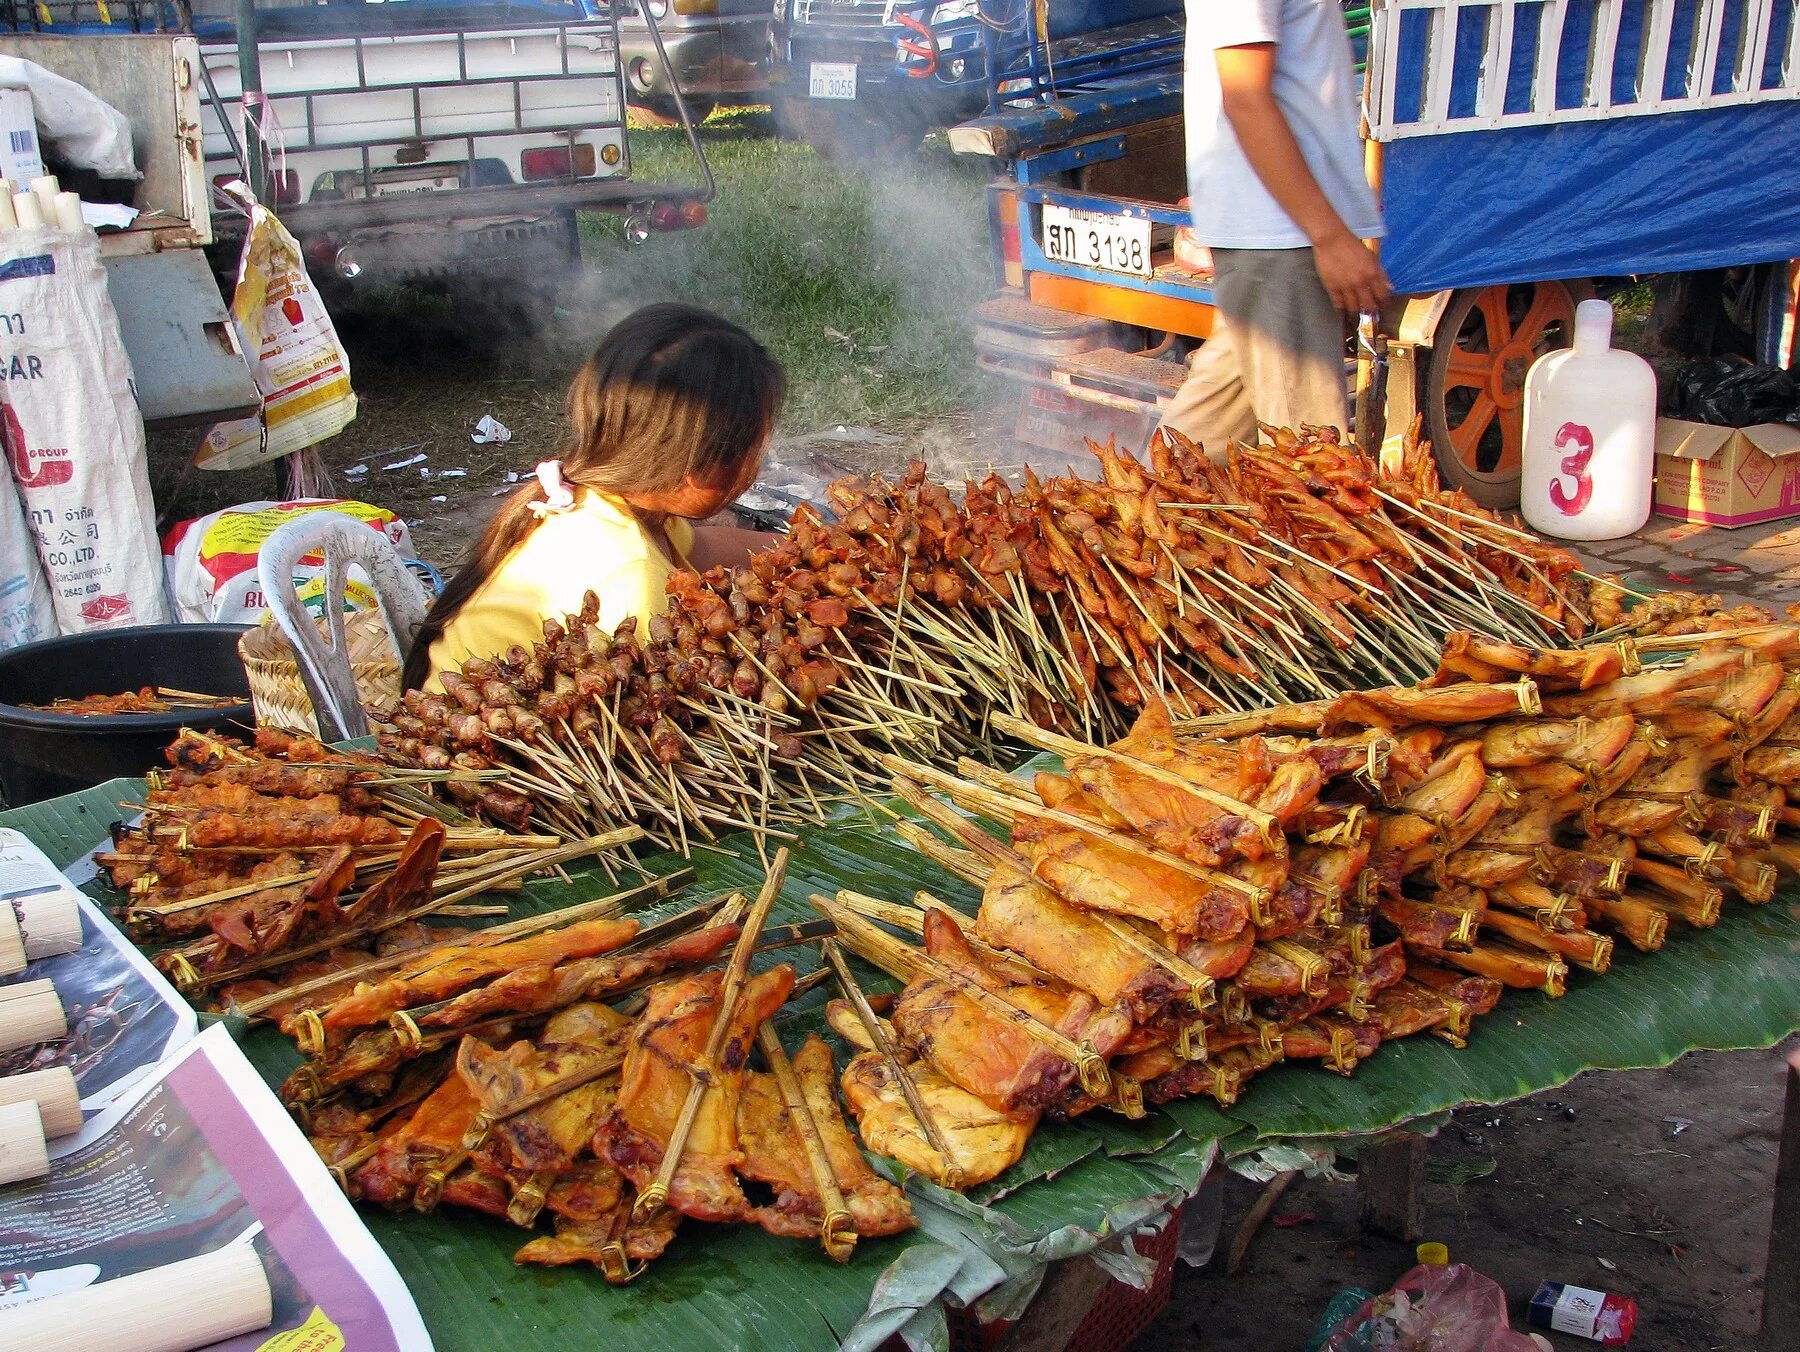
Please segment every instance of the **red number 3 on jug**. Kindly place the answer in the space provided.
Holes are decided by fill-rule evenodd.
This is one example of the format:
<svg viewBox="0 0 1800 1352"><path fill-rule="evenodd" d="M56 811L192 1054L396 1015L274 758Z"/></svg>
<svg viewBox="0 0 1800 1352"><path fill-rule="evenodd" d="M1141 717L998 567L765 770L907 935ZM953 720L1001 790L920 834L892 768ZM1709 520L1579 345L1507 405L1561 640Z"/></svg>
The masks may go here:
<svg viewBox="0 0 1800 1352"><path fill-rule="evenodd" d="M1587 468L1594 451L1593 435L1586 426L1567 421L1559 429L1552 443L1559 449L1573 445L1575 449L1561 460L1558 475L1552 477L1548 490L1548 496L1555 507L1565 515L1574 517L1588 506L1593 496L1593 482ZM1574 480L1573 491L1565 490L1564 475Z"/></svg>

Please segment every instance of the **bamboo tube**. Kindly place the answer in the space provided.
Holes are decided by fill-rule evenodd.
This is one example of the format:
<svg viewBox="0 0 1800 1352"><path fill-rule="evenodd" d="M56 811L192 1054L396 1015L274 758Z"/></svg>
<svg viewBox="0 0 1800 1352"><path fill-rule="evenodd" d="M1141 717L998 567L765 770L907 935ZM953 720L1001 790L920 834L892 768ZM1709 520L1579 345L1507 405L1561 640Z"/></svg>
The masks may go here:
<svg viewBox="0 0 1800 1352"><path fill-rule="evenodd" d="M79 1101L79 1093L73 1072L65 1066L0 1078L0 1108L28 1101L36 1103L41 1116L44 1135L51 1139L74 1134L82 1128L83 1117Z"/></svg>
<svg viewBox="0 0 1800 1352"><path fill-rule="evenodd" d="M826 1254L838 1263L848 1263L859 1237L834 1173L821 1135L802 1087L773 1027L765 1022L759 1030L758 1041L777 1086L819 1192L822 1206L821 1242Z"/></svg>
<svg viewBox="0 0 1800 1352"><path fill-rule="evenodd" d="M60 891L54 894L15 899L10 908L22 938L25 957L32 961L79 951L83 942L82 920L77 900L72 893Z"/></svg>
<svg viewBox="0 0 1800 1352"><path fill-rule="evenodd" d="M19 227L25 229L43 229L49 224L44 215L41 200L30 191L13 194L12 200L13 210Z"/></svg>
<svg viewBox="0 0 1800 1352"><path fill-rule="evenodd" d="M68 1029L64 1008L51 980L41 979L0 988L0 1053L60 1039L67 1035Z"/></svg>
<svg viewBox="0 0 1800 1352"><path fill-rule="evenodd" d="M1667 912L1640 893L1618 898L1585 898L1581 900L1591 919L1604 921L1640 951L1655 951L1661 948L1666 939L1669 918Z"/></svg>
<svg viewBox="0 0 1800 1352"><path fill-rule="evenodd" d="M1613 940L1589 930L1545 931L1532 920L1500 910L1493 910L1483 919L1482 926L1506 937L1525 947L1558 954L1569 961L1596 973L1603 973L1609 968L1612 955Z"/></svg>
<svg viewBox="0 0 1800 1352"><path fill-rule="evenodd" d="M274 1316L269 1280L251 1243L238 1243L196 1257L0 1311L0 1346L32 1348L32 1352L188 1352L269 1326Z"/></svg>
<svg viewBox="0 0 1800 1352"><path fill-rule="evenodd" d="M37 1103L30 1098L16 1103L0 1105L0 1186L43 1177L49 1173L48 1151L43 1123ZM4 1330L4 1315L0 1313L0 1331Z"/></svg>
<svg viewBox="0 0 1800 1352"><path fill-rule="evenodd" d="M28 963L23 940L18 924L10 908L0 907L0 977L10 977L24 971Z"/></svg>

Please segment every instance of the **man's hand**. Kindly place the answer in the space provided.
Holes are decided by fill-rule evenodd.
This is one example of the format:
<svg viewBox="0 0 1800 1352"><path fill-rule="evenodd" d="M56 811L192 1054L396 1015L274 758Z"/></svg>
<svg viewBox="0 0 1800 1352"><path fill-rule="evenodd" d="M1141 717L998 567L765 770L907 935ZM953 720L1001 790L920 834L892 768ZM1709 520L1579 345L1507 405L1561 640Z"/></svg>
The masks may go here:
<svg viewBox="0 0 1800 1352"><path fill-rule="evenodd" d="M1352 315L1378 310L1392 292L1391 284L1375 253L1347 230L1341 230L1313 247L1315 266L1323 286L1338 309Z"/></svg>

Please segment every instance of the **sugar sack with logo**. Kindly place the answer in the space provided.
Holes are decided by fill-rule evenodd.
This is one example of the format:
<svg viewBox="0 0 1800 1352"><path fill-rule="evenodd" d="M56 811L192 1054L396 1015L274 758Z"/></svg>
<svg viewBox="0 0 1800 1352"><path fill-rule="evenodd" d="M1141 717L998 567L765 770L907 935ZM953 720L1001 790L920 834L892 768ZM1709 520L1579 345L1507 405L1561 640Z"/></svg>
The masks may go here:
<svg viewBox="0 0 1800 1352"><path fill-rule="evenodd" d="M0 651L54 636L58 633L51 594L11 476L0 467Z"/></svg>
<svg viewBox="0 0 1800 1352"><path fill-rule="evenodd" d="M261 417L216 424L208 431L195 461L201 469L236 469L287 456L335 435L356 418L357 400L351 386L348 359L329 316L308 275L298 242L265 206L252 205L250 221L231 310L242 350L249 360L265 404Z"/></svg>
<svg viewBox="0 0 1800 1352"><path fill-rule="evenodd" d="M50 591L57 625L64 634L165 622L167 617L146 462L143 424L132 391L132 372L109 295L97 237L87 230L19 229L0 234L0 437Z"/></svg>
<svg viewBox="0 0 1800 1352"><path fill-rule="evenodd" d="M353 500L307 499L281 502L265 501L243 504L175 525L164 537L163 546L170 598L180 622L257 623L267 611L267 601L258 573L258 557L262 544L278 527L295 518L322 511L345 513L384 533L404 560L415 557L407 525L389 510ZM325 583L323 556L313 553L302 558L293 581L303 602L316 614L322 612ZM347 609L365 610L377 604L376 593L354 565L344 589Z"/></svg>

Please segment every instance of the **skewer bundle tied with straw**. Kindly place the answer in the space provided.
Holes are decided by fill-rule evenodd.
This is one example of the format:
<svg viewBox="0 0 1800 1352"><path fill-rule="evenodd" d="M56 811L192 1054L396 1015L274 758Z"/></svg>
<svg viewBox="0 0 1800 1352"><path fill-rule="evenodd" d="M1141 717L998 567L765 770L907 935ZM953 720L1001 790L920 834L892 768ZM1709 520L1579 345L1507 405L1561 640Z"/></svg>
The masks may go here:
<svg viewBox="0 0 1800 1352"><path fill-rule="evenodd" d="M189 1352L267 1327L273 1322L273 1298L268 1276L252 1244L239 1242L203 1255L0 1311L0 1346L43 1352Z"/></svg>

